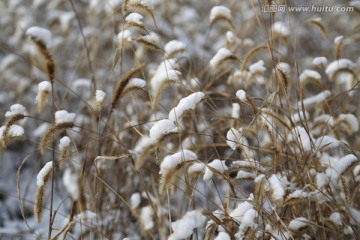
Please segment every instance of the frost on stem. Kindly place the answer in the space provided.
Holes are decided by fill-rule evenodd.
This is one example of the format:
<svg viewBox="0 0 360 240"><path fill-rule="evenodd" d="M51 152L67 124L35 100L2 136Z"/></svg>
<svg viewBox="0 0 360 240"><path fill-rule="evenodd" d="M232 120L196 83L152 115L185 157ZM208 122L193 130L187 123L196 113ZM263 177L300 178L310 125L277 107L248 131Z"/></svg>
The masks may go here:
<svg viewBox="0 0 360 240"><path fill-rule="evenodd" d="M193 230L200 227L205 223L206 219L206 217L202 215L199 211L195 210L186 213L181 219L174 222L171 225L173 232L169 237L168 240L176 240L185 239L190 236L193 232Z"/></svg>
<svg viewBox="0 0 360 240"><path fill-rule="evenodd" d="M204 99L205 95L205 94L201 92L198 92L191 94L188 96L181 99L176 107L173 108L169 113L169 120L173 121L174 122L182 123L182 117L185 112L190 110L194 110L199 103Z"/></svg>
<svg viewBox="0 0 360 240"><path fill-rule="evenodd" d="M50 178L52 171L53 166L53 162L51 161L47 163L46 163L42 169L40 171L37 176L37 182L36 180L37 188L35 196L34 211L35 218L38 223L41 221L43 208L42 208L44 200L44 197L46 186Z"/></svg>
<svg viewBox="0 0 360 240"><path fill-rule="evenodd" d="M59 148L60 153L59 168L62 169L63 169L65 162L66 158L69 157L69 149L71 141L69 137L65 136L60 139Z"/></svg>

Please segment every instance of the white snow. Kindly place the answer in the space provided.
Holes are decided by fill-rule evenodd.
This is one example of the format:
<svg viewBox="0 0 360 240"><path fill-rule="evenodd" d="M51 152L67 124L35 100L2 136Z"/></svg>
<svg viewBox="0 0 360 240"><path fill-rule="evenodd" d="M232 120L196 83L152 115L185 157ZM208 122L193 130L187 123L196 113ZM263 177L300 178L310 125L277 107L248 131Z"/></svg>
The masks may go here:
<svg viewBox="0 0 360 240"><path fill-rule="evenodd" d="M284 199L285 191L285 190L281 182L277 176L278 175L273 174L269 179L270 187L272 190L272 198L275 202L279 202L282 203Z"/></svg>
<svg viewBox="0 0 360 240"><path fill-rule="evenodd" d="M135 152L138 153L142 152L145 149L157 143L156 142L153 138L152 138L148 136L144 136L140 138L136 144L135 148L134 149Z"/></svg>
<svg viewBox="0 0 360 240"><path fill-rule="evenodd" d="M336 184L341 174L342 175L354 162L358 161L358 159L355 155L351 154L350 154L343 157L337 161L330 167L327 169L326 170L326 174L327 176L333 184Z"/></svg>
<svg viewBox="0 0 360 240"><path fill-rule="evenodd" d="M297 123L301 121L306 121L304 120L309 119L310 116L308 112L306 111L305 110L305 115L303 111L300 111L295 113L291 116L292 121L295 123Z"/></svg>
<svg viewBox="0 0 360 240"><path fill-rule="evenodd" d="M181 122L181 120L183 113L189 110L193 110L195 109L197 104L205 97L205 94L201 92L195 92L186 97L182 98L179 102L177 106L172 109L169 113L169 119L174 122Z"/></svg>
<svg viewBox="0 0 360 240"><path fill-rule="evenodd" d="M38 86L39 91L41 91L50 92L48 93L52 92L52 87L50 82L48 81L43 81L39 83Z"/></svg>
<svg viewBox="0 0 360 240"><path fill-rule="evenodd" d="M44 180L47 175L48 177L48 175L52 170L53 166L53 162L52 161L48 161L50 162L47 162L44 166L39 172L37 176L37 185L38 187L42 187L44 184Z"/></svg>
<svg viewBox="0 0 360 240"><path fill-rule="evenodd" d="M287 200L293 199L306 198L309 196L309 193L304 191L305 190L299 189L297 190L296 190L288 195L286 199Z"/></svg>
<svg viewBox="0 0 360 240"><path fill-rule="evenodd" d="M9 137L19 137L23 136L24 132L24 131L23 127L13 124L10 128L7 135ZM0 129L0 139L4 138L3 137L4 132L6 128L6 126L2 126Z"/></svg>
<svg viewBox="0 0 360 240"><path fill-rule="evenodd" d="M264 66L264 62L263 60L259 60L259 61L249 66L249 72L253 75L259 74L263 74L266 70L266 68Z"/></svg>
<svg viewBox="0 0 360 240"><path fill-rule="evenodd" d="M317 57L313 59L312 64L316 66L324 66L324 67L326 66L328 62L326 57Z"/></svg>
<svg viewBox="0 0 360 240"><path fill-rule="evenodd" d="M226 59L232 56L232 54L230 50L226 48L220 48L210 61L209 63L210 63L211 68L217 68L220 63Z"/></svg>
<svg viewBox="0 0 360 240"><path fill-rule="evenodd" d="M297 231L301 229L302 228L306 227L308 225L308 221L307 219L303 217L298 217L300 218L296 218L292 220L289 224L289 229L293 231Z"/></svg>
<svg viewBox="0 0 360 240"><path fill-rule="evenodd" d="M342 35L335 37L334 42L334 43L338 45L339 44L341 43L344 38L344 36L340 36Z"/></svg>
<svg viewBox="0 0 360 240"><path fill-rule="evenodd" d="M244 201L238 205L235 209L230 212L229 216L233 218L239 223L241 222L244 215L248 210L253 209L253 204L250 203L254 200L254 198L253 194L250 194L249 198L245 201Z"/></svg>
<svg viewBox="0 0 360 240"><path fill-rule="evenodd" d="M63 151L64 149L69 147L71 142L70 138L66 136L65 136L60 139L59 148L60 151Z"/></svg>
<svg viewBox="0 0 360 240"><path fill-rule="evenodd" d="M316 178L316 184L317 188L321 189L326 186L329 182L329 177L326 177L328 176L324 173L317 173Z"/></svg>
<svg viewBox="0 0 360 240"><path fill-rule="evenodd" d="M141 14L134 12L132 13L130 13L125 19L126 22L131 23L137 24L139 25L143 25L142 21L143 17Z"/></svg>
<svg viewBox="0 0 360 240"><path fill-rule="evenodd" d="M141 202L141 197L140 193L136 192L137 193L133 193L130 198L130 204L131 208L135 209L136 208L140 206Z"/></svg>
<svg viewBox="0 0 360 240"><path fill-rule="evenodd" d="M173 232L169 237L168 240L176 240L185 239L191 235L194 229L200 227L205 223L206 219L206 217L202 215L199 211L195 210L186 213L181 219L174 222L173 221L171 225Z"/></svg>
<svg viewBox="0 0 360 240"><path fill-rule="evenodd" d="M238 147L238 145L242 136L238 130L234 128L231 128L227 133L226 137L227 139L226 143L232 150L236 150Z"/></svg>
<svg viewBox="0 0 360 240"><path fill-rule="evenodd" d="M60 110L55 112L55 122L56 124L63 123L73 123L76 115L75 113L69 113L65 110Z"/></svg>
<svg viewBox="0 0 360 240"><path fill-rule="evenodd" d="M329 219L330 221L339 226L342 226L342 222L341 215L339 212L334 212L330 215Z"/></svg>
<svg viewBox="0 0 360 240"><path fill-rule="evenodd" d="M275 22L272 27L273 33L276 35L278 35L282 37L286 37L289 36L290 32L288 28L284 22L278 21L279 22Z"/></svg>
<svg viewBox="0 0 360 240"><path fill-rule="evenodd" d="M155 123L155 124L150 130L150 138L151 138L156 141L158 141L162 139L165 136L172 133L178 133L179 131L178 127L175 126L174 122L168 119L164 119Z"/></svg>
<svg viewBox="0 0 360 240"><path fill-rule="evenodd" d="M146 84L146 81L142 79L138 78L131 78L126 86L126 88L137 88L141 89L145 88Z"/></svg>
<svg viewBox="0 0 360 240"><path fill-rule="evenodd" d="M169 41L165 46L164 49L167 56L171 56L173 54L177 52L184 51L186 47L184 43L178 40L171 40L173 41Z"/></svg>
<svg viewBox="0 0 360 240"><path fill-rule="evenodd" d="M153 228L155 225L154 220L153 222L153 217L154 213L153 208L149 205L142 208L141 207L140 220L145 230L149 230Z"/></svg>
<svg viewBox="0 0 360 240"><path fill-rule="evenodd" d="M183 162L189 161L193 161L198 159L198 158L197 154L189 150L184 149L184 150L178 152L171 155L167 155L163 160L160 166L160 174L164 174L165 172L169 170L174 169L180 164Z"/></svg>
<svg viewBox="0 0 360 240"><path fill-rule="evenodd" d="M289 73L291 70L290 66L289 64L284 62L281 62L277 64L275 68L285 73Z"/></svg>
<svg viewBox="0 0 360 240"><path fill-rule="evenodd" d="M300 78L300 83L304 83L308 80L313 79L319 82L321 78L321 75L317 72L316 71L307 69L308 70L304 70L300 75L299 80Z"/></svg>
<svg viewBox="0 0 360 240"><path fill-rule="evenodd" d="M230 240L231 239L229 235L225 232L219 232L219 233L214 240Z"/></svg>
<svg viewBox="0 0 360 240"><path fill-rule="evenodd" d="M214 173L212 169L211 168L215 169L216 170L221 173L223 173L229 168L225 165L225 161L222 161L218 159L216 159L211 162L212 163L207 164L204 175L203 177L204 181L209 180L212 178Z"/></svg>
<svg viewBox="0 0 360 240"><path fill-rule="evenodd" d="M160 72L158 72L152 77L151 82L151 87L153 91L158 90L158 89L162 84L163 82L168 81L174 81L172 82L178 81L180 80L181 72L173 69L168 69Z"/></svg>
<svg viewBox="0 0 360 240"><path fill-rule="evenodd" d="M331 92L328 90L324 90L326 91L321 92L318 94L314 96L313 96L303 99L303 102L305 109L308 109L312 107L317 106L322 103L328 98L331 96ZM298 104L298 106L302 106L301 103L301 101L299 101Z"/></svg>
<svg viewBox="0 0 360 240"><path fill-rule="evenodd" d="M215 19L220 18L224 18L228 20L229 21L231 21L232 17L231 14L231 10L228 8L224 6L215 6L211 9L210 16L210 22L212 23Z"/></svg>
<svg viewBox="0 0 360 240"><path fill-rule="evenodd" d="M5 117L9 118L14 116L17 115L22 114L20 115L25 115L26 111L25 107L23 105L19 104L15 104L10 107L10 111L8 111L5 113Z"/></svg>
<svg viewBox="0 0 360 240"><path fill-rule="evenodd" d="M149 34L144 36L140 36L139 39L143 41L152 44L150 45L160 46L160 43L158 35L154 32L150 32Z"/></svg>
<svg viewBox="0 0 360 240"><path fill-rule="evenodd" d="M352 114L340 114L337 119L341 121L346 121L350 129L351 133L351 134L355 133L359 131L359 122L357 118L357 117Z"/></svg>
<svg viewBox="0 0 360 240"><path fill-rule="evenodd" d="M26 30L26 35L31 37L32 38L37 41L41 41L45 46L47 48L51 48L52 44L52 35L50 31L44 28L43 28L35 26L33 27L31 27Z"/></svg>
<svg viewBox="0 0 360 240"><path fill-rule="evenodd" d="M132 33L130 30L126 29L126 30L119 32L117 36L120 47L121 46L123 45L123 42L132 42L133 38Z"/></svg>
<svg viewBox="0 0 360 240"><path fill-rule="evenodd" d="M241 170L240 169L237 173L236 177L234 178L239 179L254 179L256 178L256 174L255 173Z"/></svg>
<svg viewBox="0 0 360 240"><path fill-rule="evenodd" d="M246 92L243 90L238 90L236 93L236 95L241 101L246 102L247 101Z"/></svg>
<svg viewBox="0 0 360 240"><path fill-rule="evenodd" d="M227 31L226 34L226 38L229 43L233 43L235 40L235 36L233 32L229 31Z"/></svg>
<svg viewBox="0 0 360 240"><path fill-rule="evenodd" d="M200 162L197 162L192 164L188 167L187 171L189 175L194 174L192 173L203 172L206 166L204 163Z"/></svg>
<svg viewBox="0 0 360 240"><path fill-rule="evenodd" d="M244 236L244 235L248 229L256 230L254 229L256 229L258 225L255 222L258 217L258 212L254 209L251 209L247 210L242 219L239 229L240 234L239 236L242 240Z"/></svg>
<svg viewBox="0 0 360 240"><path fill-rule="evenodd" d="M79 199L80 195L79 182L79 177L77 173L72 171L71 169L67 169L64 171L63 178L63 183L67 190L71 196L75 201Z"/></svg>
<svg viewBox="0 0 360 240"><path fill-rule="evenodd" d="M100 103L102 103L104 100L106 96L106 93L104 91L100 90L96 90L95 97L96 97L96 101Z"/></svg>
<svg viewBox="0 0 360 240"><path fill-rule="evenodd" d="M240 105L237 103L232 103L232 108L231 117L236 119L240 118Z"/></svg>
<svg viewBox="0 0 360 240"><path fill-rule="evenodd" d="M329 126L333 126L334 124L334 120L333 116L331 116L327 114L324 114L317 116L314 120L315 123L319 123L319 122L328 124Z"/></svg>
<svg viewBox="0 0 360 240"><path fill-rule="evenodd" d="M321 150L325 150L330 148L334 148L339 146L339 141L335 138L334 137L325 135L326 136L319 137L316 141L314 145L315 145L315 149Z"/></svg>
<svg viewBox="0 0 360 240"><path fill-rule="evenodd" d="M301 127L302 126L298 126L294 128L293 128L291 132L291 133L288 134L288 139L287 141L288 143L295 142L297 146L298 145L301 144L302 148L305 152L310 152L312 148L312 143L316 142L315 141L315 140L311 134L306 132L305 128Z"/></svg>
<svg viewBox="0 0 360 240"><path fill-rule="evenodd" d="M353 70L356 66L351 60L347 59L340 59L334 61L328 65L325 71L327 75L331 78L335 75L334 74L341 70Z"/></svg>

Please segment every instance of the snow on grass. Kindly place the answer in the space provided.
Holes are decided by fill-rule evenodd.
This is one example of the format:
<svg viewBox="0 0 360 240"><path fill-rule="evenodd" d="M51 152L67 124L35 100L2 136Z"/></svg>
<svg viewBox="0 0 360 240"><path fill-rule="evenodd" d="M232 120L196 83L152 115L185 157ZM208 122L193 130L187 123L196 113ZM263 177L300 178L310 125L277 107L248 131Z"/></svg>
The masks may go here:
<svg viewBox="0 0 360 240"><path fill-rule="evenodd" d="M219 232L219 233L214 240L231 240L230 235L225 232Z"/></svg>
<svg viewBox="0 0 360 240"><path fill-rule="evenodd" d="M76 115L75 113L70 113L65 110L60 110L55 112L55 122L56 124L65 123L73 123Z"/></svg>
<svg viewBox="0 0 360 240"><path fill-rule="evenodd" d="M253 205L251 202L255 199L254 198L253 194L250 194L249 198L245 201L244 201L238 205L235 209L230 212L230 217L233 218L239 223L242 221L244 215L248 210L253 209L254 206Z"/></svg>
<svg viewBox="0 0 360 240"><path fill-rule="evenodd" d="M232 128L228 130L226 137L227 138L226 142L229 147L233 150L236 150L239 146L240 145L237 145L241 143L240 139L243 138L242 134L236 129L234 128Z"/></svg>
<svg viewBox="0 0 360 240"><path fill-rule="evenodd" d="M297 123L301 121L305 121L305 120L309 119L310 116L308 112L306 111L305 110L305 115L303 111L300 111L295 113L291 116L291 120L295 123Z"/></svg>
<svg viewBox="0 0 360 240"><path fill-rule="evenodd" d="M155 123L155 124L150 130L150 138L154 140L154 141L158 141L162 139L164 137L169 134L177 133L179 132L179 128L176 126L175 126L174 122L168 119L164 119Z"/></svg>
<svg viewBox="0 0 360 240"><path fill-rule="evenodd" d="M321 66L325 67L326 66L328 62L326 57L317 57L313 59L312 64L316 66Z"/></svg>
<svg viewBox="0 0 360 240"><path fill-rule="evenodd" d="M136 208L140 206L141 202L141 197L140 193L136 192L137 193L133 193L130 198L130 204L131 208L135 209Z"/></svg>
<svg viewBox="0 0 360 240"><path fill-rule="evenodd" d="M196 108L197 104L201 102L205 96L205 94L201 92L195 92L197 93L193 93L188 96L181 99L176 107L173 108L169 113L169 119L174 122L181 122L181 120L183 113L189 110L193 110Z"/></svg>
<svg viewBox="0 0 360 240"><path fill-rule="evenodd" d="M176 169L177 166L184 162L189 161L193 161L198 159L198 158L197 154L189 150L184 149L184 150L178 152L174 154L166 156L163 160L160 166L160 172L159 172L161 175L165 173L166 171Z"/></svg>
<svg viewBox="0 0 360 240"><path fill-rule="evenodd" d="M23 127L13 124L10 128L7 134L8 137L20 137L24 135L24 131ZM6 128L6 126L2 126L0 129L0 141L3 138L4 132Z"/></svg>
<svg viewBox="0 0 360 240"><path fill-rule="evenodd" d="M213 169L221 173L223 173L229 168L225 165L225 161L222 161L218 159L216 159L211 162L212 163L207 164L203 178L206 182L206 180L210 180L213 176L214 172Z"/></svg>
<svg viewBox="0 0 360 240"><path fill-rule="evenodd" d="M211 67L212 68L214 69L218 67L221 63L222 62L228 58L232 57L232 53L229 49L225 48L222 48L217 51L217 52L209 62Z"/></svg>
<svg viewBox="0 0 360 240"><path fill-rule="evenodd" d="M148 136L144 136L139 139L137 143L134 149L134 150L136 153L140 153L144 150L151 146L152 146L156 144L156 141L152 138Z"/></svg>
<svg viewBox="0 0 360 240"><path fill-rule="evenodd" d="M66 136L65 136L60 139L59 148L60 151L63 151L64 149L69 147L71 142L70 138Z"/></svg>
<svg viewBox="0 0 360 240"><path fill-rule="evenodd" d="M51 48L52 44L52 35L50 31L44 28L43 28L35 26L28 28L26 31L26 35L30 37L36 41L38 41L42 42L45 46L47 48Z"/></svg>
<svg viewBox="0 0 360 240"><path fill-rule="evenodd" d="M333 78L336 73L341 70L354 70L354 69L356 66L351 60L347 59L338 59L340 60L336 60L329 64L326 69L325 72L329 77L329 78Z"/></svg>
<svg viewBox="0 0 360 240"><path fill-rule="evenodd" d="M263 60L259 60L259 61L249 66L249 70L250 74L254 75L259 74L263 74L266 70L266 68L264 66L264 62Z"/></svg>
<svg viewBox="0 0 360 240"><path fill-rule="evenodd" d="M284 199L285 194L285 190L282 183L281 182L277 176L278 175L273 174L269 179L270 187L272 190L272 198L275 202L282 203Z"/></svg>
<svg viewBox="0 0 360 240"><path fill-rule="evenodd" d="M142 79L138 78L131 78L126 86L127 89L131 88L135 88L144 89L146 86L146 81Z"/></svg>
<svg viewBox="0 0 360 240"><path fill-rule="evenodd" d="M239 90L236 92L236 95L242 102L246 102L247 101L246 92L243 90Z"/></svg>
<svg viewBox="0 0 360 240"><path fill-rule="evenodd" d="M167 59L164 61L160 63L150 81L150 85L153 92L154 92L159 89L159 88L166 80L173 81L178 81L180 80L181 72L176 70L175 70L178 66L178 65L175 59L171 58L172 59Z"/></svg>
<svg viewBox="0 0 360 240"><path fill-rule="evenodd" d="M339 146L339 141L335 138L331 136L326 136L328 135L320 137L315 141L314 148L320 150L324 150L337 147Z"/></svg>
<svg viewBox="0 0 360 240"><path fill-rule="evenodd" d="M164 49L167 56L170 56L178 52L184 51L186 47L184 43L178 40L171 40L173 41L169 41L165 46Z"/></svg>
<svg viewBox="0 0 360 240"><path fill-rule="evenodd" d="M50 92L48 93L52 92L52 87L50 82L48 81L43 81L39 83L38 86L38 90L41 91Z"/></svg>
<svg viewBox="0 0 360 240"><path fill-rule="evenodd" d="M125 21L129 23L133 23L139 25L143 25L142 21L143 17L141 14L134 12L132 13L130 13L125 19Z"/></svg>
<svg viewBox="0 0 360 240"><path fill-rule="evenodd" d="M123 43L130 42L132 42L133 38L132 32L130 30L126 29L127 30L124 30L118 33L117 37L119 45L122 46L123 46Z"/></svg>
<svg viewBox="0 0 360 240"><path fill-rule="evenodd" d="M213 23L216 19L223 18L231 22L232 17L231 14L231 10L228 8L224 6L215 6L211 9L210 16L210 22Z"/></svg>
<svg viewBox="0 0 360 240"><path fill-rule="evenodd" d="M302 229L308 225L308 221L307 219L303 217L298 217L300 218L296 218L292 220L289 224L289 226L288 226L291 231L298 231Z"/></svg>
<svg viewBox="0 0 360 240"><path fill-rule="evenodd" d="M357 118L357 117L352 114L340 114L337 119L338 120L346 122L349 128L351 134L355 133L359 131L359 122Z"/></svg>
<svg viewBox="0 0 360 240"><path fill-rule="evenodd" d="M331 96L331 92L328 90L324 90L326 91L321 92L318 94L314 96L309 97L302 100L302 102L301 104L301 101L298 102L298 106L302 107L302 103L304 104L305 109L309 109L323 103L324 102Z"/></svg>
<svg viewBox="0 0 360 240"><path fill-rule="evenodd" d="M306 152L310 152L312 148L312 143L316 142L315 141L315 140L311 134L309 132L309 135L305 129L305 128L298 126L293 129L292 129L291 133L288 134L287 142L289 143L293 142L297 145L301 145L303 150Z"/></svg>
<svg viewBox="0 0 360 240"><path fill-rule="evenodd" d="M234 103L233 102L232 107L231 117L236 119L240 118L240 105L238 103Z"/></svg>
<svg viewBox="0 0 360 240"><path fill-rule="evenodd" d="M141 207L140 217L140 221L144 229L144 230L148 230L152 229L155 225L154 221L153 220L154 212L153 208L149 205L150 206L146 206L142 208Z"/></svg>
<svg viewBox="0 0 360 240"><path fill-rule="evenodd" d="M318 82L320 82L321 78L321 75L317 72L316 71L307 69L308 70L304 70L300 75L299 80L300 78L300 83L303 84L307 81L312 79Z"/></svg>
<svg viewBox="0 0 360 240"><path fill-rule="evenodd" d="M258 217L258 212L254 209L251 209L247 210L242 219L239 229L238 237L241 239L242 239L245 237L246 233L249 229L254 230L256 229L258 225L256 222L256 221Z"/></svg>
<svg viewBox="0 0 360 240"><path fill-rule="evenodd" d="M51 170L52 171L53 166L53 162L52 161L48 161L50 162L47 162L44 166L39 172L37 176L37 182L36 182L38 187L40 188L41 187L45 184L45 176L46 178L49 174Z"/></svg>
<svg viewBox="0 0 360 240"><path fill-rule="evenodd" d="M168 240L176 240L185 239L190 236L193 232L193 230L200 227L205 223L206 219L206 217L202 215L199 211L195 210L186 213L181 219L174 222L173 221L171 225L173 232L169 237Z"/></svg>
<svg viewBox="0 0 360 240"><path fill-rule="evenodd" d="M71 169L67 169L64 171L63 178L63 183L70 195L74 201L78 200L80 196L79 179L79 177L77 173L72 171Z"/></svg>
<svg viewBox="0 0 360 240"><path fill-rule="evenodd" d="M95 97L96 97L96 101L100 103L102 103L104 100L106 96L106 93L104 91L100 90L96 90Z"/></svg>
<svg viewBox="0 0 360 240"><path fill-rule="evenodd" d="M10 107L10 111L8 111L5 113L5 117L10 118L16 115L22 114L20 115L25 115L26 111L25 107L23 105L19 104L15 104Z"/></svg>
<svg viewBox="0 0 360 240"><path fill-rule="evenodd" d="M336 184L340 176L354 163L358 161L358 159L355 155L351 154L349 154L336 161L332 166L327 169L326 170L326 175L334 185Z"/></svg>
<svg viewBox="0 0 360 240"><path fill-rule="evenodd" d="M339 212L334 212L330 215L329 219L330 221L339 226L342 226L342 222L341 215Z"/></svg>
<svg viewBox="0 0 360 240"><path fill-rule="evenodd" d="M282 37L286 37L289 36L290 32L288 28L284 22L278 21L279 22L275 22L272 27L272 30L275 35L278 35Z"/></svg>
<svg viewBox="0 0 360 240"><path fill-rule="evenodd" d="M189 175L194 174L192 173L203 172L206 166L204 163L200 162L197 162L192 164L188 167L187 171Z"/></svg>

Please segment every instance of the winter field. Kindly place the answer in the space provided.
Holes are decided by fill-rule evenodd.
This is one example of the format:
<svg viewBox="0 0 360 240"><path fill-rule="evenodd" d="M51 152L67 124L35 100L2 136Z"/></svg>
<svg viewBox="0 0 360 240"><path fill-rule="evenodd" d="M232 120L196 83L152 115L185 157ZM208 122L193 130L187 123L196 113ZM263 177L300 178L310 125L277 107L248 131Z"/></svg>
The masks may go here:
<svg viewBox="0 0 360 240"><path fill-rule="evenodd" d="M0 2L0 230L0 239L126 239L130 240L147 239L214 239L218 240L253 239L360 239L360 90L360 0L205 0L201 1L181 0L5 0Z"/></svg>

